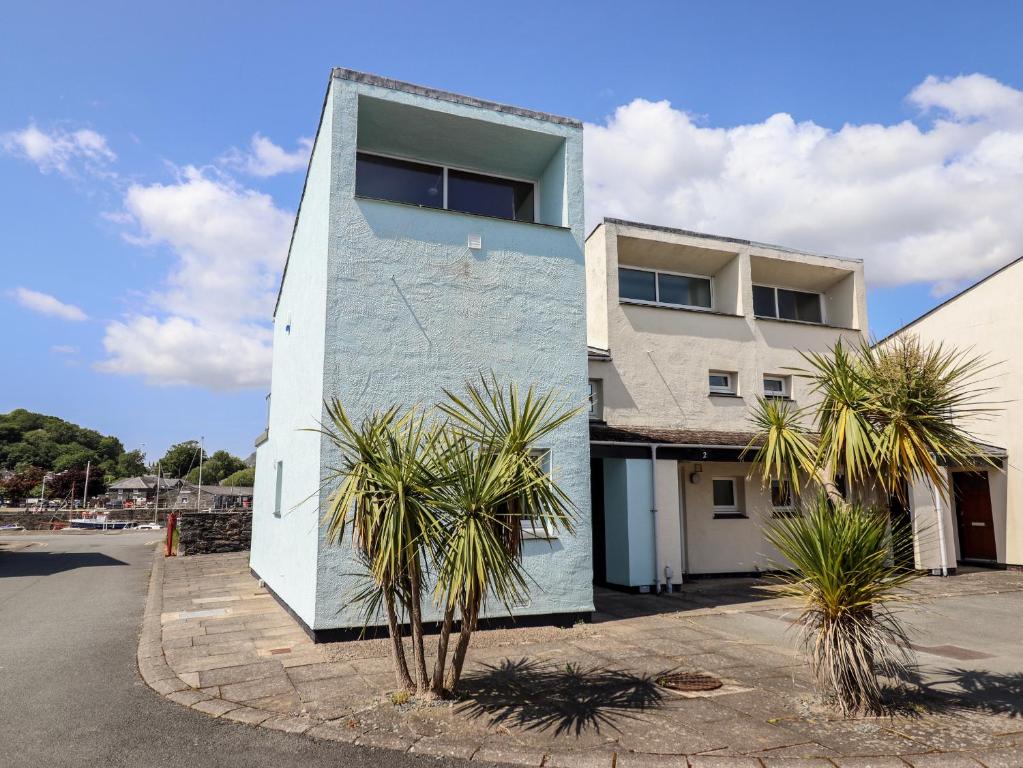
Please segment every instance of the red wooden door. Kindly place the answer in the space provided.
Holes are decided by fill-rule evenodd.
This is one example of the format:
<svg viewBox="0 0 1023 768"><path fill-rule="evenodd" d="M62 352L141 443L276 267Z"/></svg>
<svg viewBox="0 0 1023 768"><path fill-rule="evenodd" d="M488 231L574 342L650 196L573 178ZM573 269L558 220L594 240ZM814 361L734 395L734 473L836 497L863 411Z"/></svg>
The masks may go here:
<svg viewBox="0 0 1023 768"><path fill-rule="evenodd" d="M997 560L988 474L984 472L954 472L953 477L961 559Z"/></svg>

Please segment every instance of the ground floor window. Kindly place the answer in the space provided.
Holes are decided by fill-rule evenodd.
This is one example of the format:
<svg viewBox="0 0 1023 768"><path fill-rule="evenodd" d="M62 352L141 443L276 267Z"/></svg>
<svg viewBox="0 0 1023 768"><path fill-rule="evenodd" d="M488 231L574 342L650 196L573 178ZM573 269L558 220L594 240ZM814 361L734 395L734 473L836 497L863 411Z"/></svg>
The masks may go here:
<svg viewBox="0 0 1023 768"><path fill-rule="evenodd" d="M742 516L739 501L739 491L737 478L713 478L712 484L713 509L715 517L725 517Z"/></svg>

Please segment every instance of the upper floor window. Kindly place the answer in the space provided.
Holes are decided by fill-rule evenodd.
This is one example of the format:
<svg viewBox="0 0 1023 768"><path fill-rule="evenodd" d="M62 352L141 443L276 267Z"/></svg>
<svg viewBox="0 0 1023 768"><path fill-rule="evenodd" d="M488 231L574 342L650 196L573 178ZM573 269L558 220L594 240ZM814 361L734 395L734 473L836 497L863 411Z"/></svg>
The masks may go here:
<svg viewBox="0 0 1023 768"><path fill-rule="evenodd" d="M589 401L590 405L589 414L589 419L599 421L603 419L603 403L602 380L598 379L589 379Z"/></svg>
<svg viewBox="0 0 1023 768"><path fill-rule="evenodd" d="M621 299L681 307L707 309L712 307L711 281L709 278L643 269L619 267L619 295Z"/></svg>
<svg viewBox="0 0 1023 768"><path fill-rule="evenodd" d="M356 192L358 196L526 222L534 222L536 210L535 187L534 182L499 177L396 158L358 152L356 160Z"/></svg>
<svg viewBox="0 0 1023 768"><path fill-rule="evenodd" d="M822 299L820 294L762 285L753 285L754 314L758 317L772 318L817 323L823 323Z"/></svg>
<svg viewBox="0 0 1023 768"><path fill-rule="evenodd" d="M765 375L763 378L763 386L765 397L786 398L790 396L790 389L789 378L785 376Z"/></svg>
<svg viewBox="0 0 1023 768"><path fill-rule="evenodd" d="M712 394L725 394L732 395L736 394L736 378L735 373L715 371L710 371L708 377L709 392Z"/></svg>

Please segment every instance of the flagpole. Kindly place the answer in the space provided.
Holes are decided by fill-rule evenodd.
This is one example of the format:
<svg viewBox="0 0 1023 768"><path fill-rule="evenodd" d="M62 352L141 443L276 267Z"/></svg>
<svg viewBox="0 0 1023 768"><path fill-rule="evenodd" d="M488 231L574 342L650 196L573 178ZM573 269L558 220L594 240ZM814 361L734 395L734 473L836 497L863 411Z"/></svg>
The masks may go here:
<svg viewBox="0 0 1023 768"><path fill-rule="evenodd" d="M201 436L200 441L199 464L198 490L197 495L197 512L200 511L202 478L203 447L204 441L204 437Z"/></svg>
<svg viewBox="0 0 1023 768"><path fill-rule="evenodd" d="M87 462L87 467L83 492L83 516L87 507L88 485L90 473L91 465L91 460Z"/></svg>
<svg viewBox="0 0 1023 768"><path fill-rule="evenodd" d="M156 490L156 497L154 513L154 523L158 523L159 500L160 488L160 463L158 460L158 468Z"/></svg>

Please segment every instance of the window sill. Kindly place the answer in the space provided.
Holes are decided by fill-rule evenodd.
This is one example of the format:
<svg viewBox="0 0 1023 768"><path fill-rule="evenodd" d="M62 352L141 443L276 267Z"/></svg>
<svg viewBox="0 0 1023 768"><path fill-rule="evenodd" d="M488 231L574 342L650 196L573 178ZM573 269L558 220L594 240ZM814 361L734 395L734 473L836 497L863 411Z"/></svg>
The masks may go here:
<svg viewBox="0 0 1023 768"><path fill-rule="evenodd" d="M466 216L487 221L503 222L508 224L528 226L560 231L570 231L571 227L535 222L520 221L494 216L414 204L363 195L353 195L354 199L382 204L452 215Z"/></svg>
<svg viewBox="0 0 1023 768"><path fill-rule="evenodd" d="M716 392L709 392L708 395L710 397L722 398L739 399L743 399L742 396L734 393Z"/></svg>
<svg viewBox="0 0 1023 768"><path fill-rule="evenodd" d="M755 315L756 321L765 321L769 322L791 324L837 330L842 330L860 332L860 330L852 327L834 325L826 323L774 317Z"/></svg>
<svg viewBox="0 0 1023 768"><path fill-rule="evenodd" d="M715 512L713 515L713 519L748 519L748 516L744 513L736 511L738 512Z"/></svg>
<svg viewBox="0 0 1023 768"><path fill-rule="evenodd" d="M652 308L701 314L721 317L742 318L742 315L722 312L709 308L690 307L653 302L624 298L619 297L619 304L648 307Z"/></svg>
<svg viewBox="0 0 1023 768"><path fill-rule="evenodd" d="M794 400L791 396L785 395L768 394L764 394L763 397L768 400L776 400L781 401L794 402Z"/></svg>
<svg viewBox="0 0 1023 768"><path fill-rule="evenodd" d="M559 539L559 535L555 532L546 532L542 529L528 529L524 528L521 533L523 541L553 541Z"/></svg>

